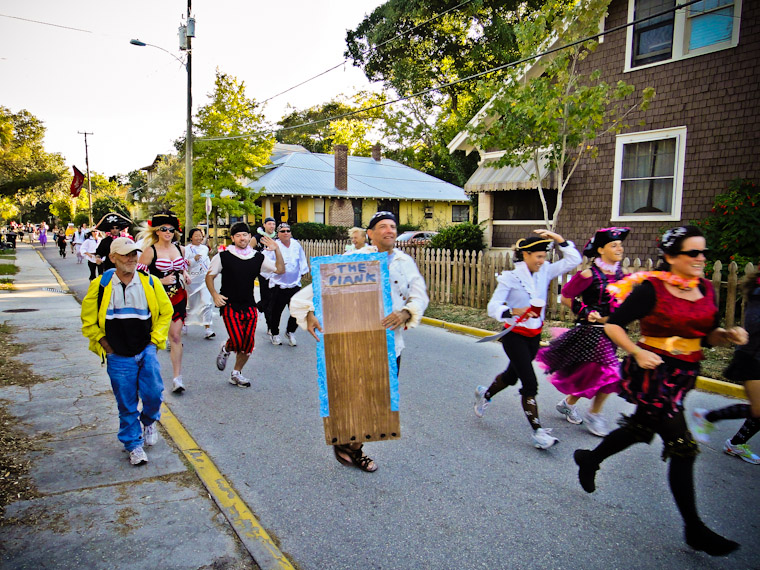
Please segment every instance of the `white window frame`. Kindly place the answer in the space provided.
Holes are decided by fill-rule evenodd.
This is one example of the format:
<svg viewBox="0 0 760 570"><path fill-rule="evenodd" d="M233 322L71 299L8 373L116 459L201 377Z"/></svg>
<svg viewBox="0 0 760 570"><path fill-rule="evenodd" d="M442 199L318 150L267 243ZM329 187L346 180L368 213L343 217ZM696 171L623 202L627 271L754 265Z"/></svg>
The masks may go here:
<svg viewBox="0 0 760 570"><path fill-rule="evenodd" d="M314 217L315 223L319 223L326 224L326 200L323 198L313 198L313 205ZM322 217L322 221L320 222L317 221L317 217L320 213ZM321 211L318 210L317 207L321 202Z"/></svg>
<svg viewBox="0 0 760 570"><path fill-rule="evenodd" d="M739 42L740 23L742 11L742 0L734 0L734 11L732 35L730 40L689 51L688 47L689 41L689 34L687 33L688 21L687 15L689 7L683 8L675 11L673 27L672 54L671 58L648 64L632 67L633 38L633 26L627 26L626 31L626 48L624 72L631 72L664 64L683 59L700 56L705 54L732 48L737 46ZM636 0L628 0L628 22L634 22L635 4Z"/></svg>
<svg viewBox="0 0 760 570"><path fill-rule="evenodd" d="M616 140L614 170L614 181L612 202L611 221L631 222L636 221L681 221L684 168L685 164L687 126L676 127L635 133L617 135ZM674 168L674 177L671 213L651 214L633 214L623 215L619 214L621 199L621 179L623 167L623 149L626 144L660 140L670 138L676 138L676 152Z"/></svg>
<svg viewBox="0 0 760 570"><path fill-rule="evenodd" d="M454 220L454 209L457 208L467 208L467 218L464 222L469 222L470 220L470 205L468 204L452 204L451 209L452 207L452 213L451 215L452 219L452 223L463 223L463 221L462 220Z"/></svg>

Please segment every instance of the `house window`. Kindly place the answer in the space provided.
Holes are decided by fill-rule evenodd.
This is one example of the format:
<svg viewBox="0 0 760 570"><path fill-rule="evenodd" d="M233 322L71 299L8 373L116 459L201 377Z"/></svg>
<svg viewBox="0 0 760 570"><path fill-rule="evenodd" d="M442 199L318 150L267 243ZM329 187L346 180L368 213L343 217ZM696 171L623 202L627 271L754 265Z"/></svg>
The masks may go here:
<svg viewBox="0 0 760 570"><path fill-rule="evenodd" d="M325 200L322 198L314 198L314 222L316 223L325 224Z"/></svg>
<svg viewBox="0 0 760 570"><path fill-rule="evenodd" d="M398 223L402 223L399 218L400 202L396 200L378 200L377 211L388 211L394 214Z"/></svg>
<svg viewBox="0 0 760 570"><path fill-rule="evenodd" d="M678 221L681 217L681 205L686 138L686 127L673 128L618 136L616 142L612 220L644 221Z"/></svg>
<svg viewBox="0 0 760 570"><path fill-rule="evenodd" d="M701 0L689 6L651 18L628 28L626 71L646 66L700 55L711 52L734 47L738 44L742 0ZM675 0L629 0L629 22L644 19L675 7Z"/></svg>
<svg viewBox="0 0 760 570"><path fill-rule="evenodd" d="M538 190L521 190L499 191L493 192L493 222L504 222L515 221L521 223L528 221L532 223L543 223L544 219L543 208ZM557 200L557 190L543 189L547 205L549 218L553 215Z"/></svg>
<svg viewBox="0 0 760 570"><path fill-rule="evenodd" d="M352 198L351 200L353 211L353 227L363 227L362 223L363 207L363 199L358 199Z"/></svg>
<svg viewBox="0 0 760 570"><path fill-rule="evenodd" d="M467 222L469 219L469 205L452 205L452 222Z"/></svg>

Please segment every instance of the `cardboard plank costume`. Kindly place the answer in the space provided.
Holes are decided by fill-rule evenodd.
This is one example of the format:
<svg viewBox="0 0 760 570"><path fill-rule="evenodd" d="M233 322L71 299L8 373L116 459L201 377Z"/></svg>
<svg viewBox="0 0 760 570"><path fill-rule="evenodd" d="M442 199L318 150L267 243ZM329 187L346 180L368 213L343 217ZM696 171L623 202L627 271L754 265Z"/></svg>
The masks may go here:
<svg viewBox="0 0 760 570"><path fill-rule="evenodd" d="M317 362L320 405L320 414L323 419L326 443L330 445L367 442L400 438L398 379L394 332L383 327L381 323L384 316L392 312L392 306L387 254L375 253L317 257L312 259L312 269L315 317L323 324L323 342L317 343Z"/></svg>

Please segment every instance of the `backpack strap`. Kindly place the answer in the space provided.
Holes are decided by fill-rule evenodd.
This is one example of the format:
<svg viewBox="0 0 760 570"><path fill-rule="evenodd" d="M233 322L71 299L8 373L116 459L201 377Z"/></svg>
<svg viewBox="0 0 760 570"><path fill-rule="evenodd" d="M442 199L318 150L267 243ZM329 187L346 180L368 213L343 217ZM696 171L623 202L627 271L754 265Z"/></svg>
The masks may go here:
<svg viewBox="0 0 760 570"><path fill-rule="evenodd" d="M98 294L98 303L97 301L98 313L99 313L104 293L104 289L107 283L109 283L115 271L115 267L107 270L101 275L99 283Z"/></svg>

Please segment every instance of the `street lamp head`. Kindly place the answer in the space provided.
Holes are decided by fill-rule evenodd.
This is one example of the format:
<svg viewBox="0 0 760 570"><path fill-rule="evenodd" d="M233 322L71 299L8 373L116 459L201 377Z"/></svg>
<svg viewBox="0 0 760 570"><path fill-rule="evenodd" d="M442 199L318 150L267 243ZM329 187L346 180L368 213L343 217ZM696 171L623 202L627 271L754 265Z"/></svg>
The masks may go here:
<svg viewBox="0 0 760 570"><path fill-rule="evenodd" d="M147 44L137 39L131 39L130 42L130 44L138 46L143 47L147 46Z"/></svg>

